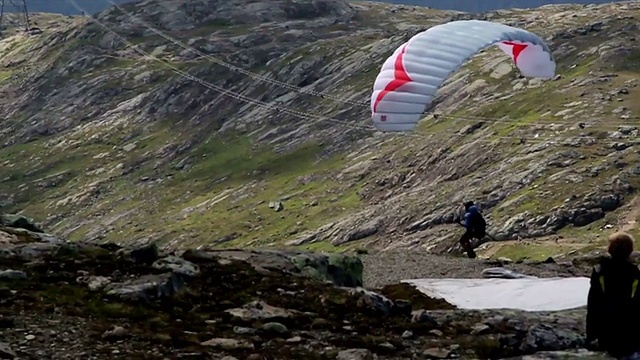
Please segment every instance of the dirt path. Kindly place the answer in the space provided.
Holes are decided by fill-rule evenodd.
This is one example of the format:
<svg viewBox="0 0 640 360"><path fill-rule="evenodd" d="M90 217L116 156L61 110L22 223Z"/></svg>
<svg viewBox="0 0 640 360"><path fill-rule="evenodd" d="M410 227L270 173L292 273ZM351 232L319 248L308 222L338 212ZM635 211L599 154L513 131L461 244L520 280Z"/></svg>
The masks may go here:
<svg viewBox="0 0 640 360"><path fill-rule="evenodd" d="M497 266L495 264L479 259L469 259L462 256L440 255L430 254L418 250L412 251L396 250L364 255L360 256L364 265L363 278L365 287L377 287L398 282L402 280L425 278L481 278L483 269ZM588 275L578 268L562 266L557 264L509 264L504 267L517 272L540 277L573 276L583 276Z"/></svg>

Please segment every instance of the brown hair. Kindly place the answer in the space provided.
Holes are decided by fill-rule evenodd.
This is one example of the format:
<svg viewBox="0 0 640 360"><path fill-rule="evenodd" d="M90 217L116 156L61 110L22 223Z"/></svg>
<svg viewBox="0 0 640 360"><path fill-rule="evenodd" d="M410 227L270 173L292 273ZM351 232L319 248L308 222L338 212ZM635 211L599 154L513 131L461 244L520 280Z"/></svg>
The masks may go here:
<svg viewBox="0 0 640 360"><path fill-rule="evenodd" d="M609 242L608 251L612 258L619 259L626 259L630 256L633 251L634 244L635 240L631 235L625 232L617 232L610 235L609 238Z"/></svg>

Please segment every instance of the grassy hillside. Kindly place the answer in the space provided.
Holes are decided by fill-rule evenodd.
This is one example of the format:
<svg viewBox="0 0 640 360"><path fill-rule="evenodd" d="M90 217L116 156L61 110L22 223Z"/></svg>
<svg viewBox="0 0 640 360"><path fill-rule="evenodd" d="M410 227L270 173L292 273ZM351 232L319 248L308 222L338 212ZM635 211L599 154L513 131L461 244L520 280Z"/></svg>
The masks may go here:
<svg viewBox="0 0 640 360"><path fill-rule="evenodd" d="M601 226L605 233L633 223L625 207L634 199L640 172L635 163L639 106L637 84L640 54L630 40L640 33L634 22L640 11L637 3L584 6L571 5L501 12L492 19L522 26L548 38L558 62L560 79L545 82L519 78L508 60L496 48L481 53L454 75L441 91L437 119L426 118L416 136L381 135L362 128L369 125L368 97L375 76L384 59L400 44L422 29L454 18L454 14L425 8L393 10L393 5L367 2L332 3L322 8L276 2L258 13L245 11L240 1L209 9L174 9L169 2L153 1L124 8L183 43L174 44L117 9L101 14L97 19L157 59L141 56L89 19L40 15L46 32L39 36L14 35L0 41L0 110L3 114L0 157L5 174L0 181L1 210L29 214L51 231L73 239L125 242L161 241L165 246L282 246L286 244L326 250L354 247L421 247L441 253L454 243L459 231L449 216L462 199L472 198L483 204L491 232L497 239L547 239L560 233L570 244L598 243ZM532 250L537 256L566 251L550 240L539 248L521 244L490 251L500 255ZM298 88L331 94L333 98L304 94L218 65L222 61ZM219 88L298 112L277 111L222 95ZM167 64L196 78L187 79L171 71ZM338 103L335 98L364 104ZM184 49L197 48L205 57Z"/></svg>

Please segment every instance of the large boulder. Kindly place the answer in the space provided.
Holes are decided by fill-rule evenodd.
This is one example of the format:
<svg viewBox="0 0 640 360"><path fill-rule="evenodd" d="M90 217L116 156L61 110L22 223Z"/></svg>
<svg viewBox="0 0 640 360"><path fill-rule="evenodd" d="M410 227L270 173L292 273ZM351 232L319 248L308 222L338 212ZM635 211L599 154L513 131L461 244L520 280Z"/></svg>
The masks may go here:
<svg viewBox="0 0 640 360"><path fill-rule="evenodd" d="M27 230L38 233L43 233L44 231L38 227L33 219L26 217L22 215L10 214L2 214L0 217L0 225L6 227L26 229Z"/></svg>
<svg viewBox="0 0 640 360"><path fill-rule="evenodd" d="M358 257L341 254L327 254L302 253L291 257L290 261L294 263L299 270L316 278L328 280L340 286L355 287L362 286L363 282L363 265L361 261Z"/></svg>
<svg viewBox="0 0 640 360"><path fill-rule="evenodd" d="M325 254L297 251L259 250L249 250L233 249L231 250L213 250L209 251L197 250L188 250L182 255L186 259L194 262L209 261L215 259L226 261L232 260L248 262L259 271L267 271L275 270L312 277L329 281L339 286L352 287L363 286L363 265L359 257L342 254Z"/></svg>

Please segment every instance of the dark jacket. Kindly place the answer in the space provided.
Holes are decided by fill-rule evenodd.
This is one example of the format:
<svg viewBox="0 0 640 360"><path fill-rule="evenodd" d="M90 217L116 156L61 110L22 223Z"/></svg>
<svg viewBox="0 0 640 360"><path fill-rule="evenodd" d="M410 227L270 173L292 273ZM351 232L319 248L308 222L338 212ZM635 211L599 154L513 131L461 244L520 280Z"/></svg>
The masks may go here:
<svg viewBox="0 0 640 360"><path fill-rule="evenodd" d="M482 216L481 215L475 205L473 205L468 208L465 214L465 221L464 225L467 230L472 230L475 224L475 221L478 215Z"/></svg>
<svg viewBox="0 0 640 360"><path fill-rule="evenodd" d="M600 264L594 267L591 277L591 284L588 297L586 324L587 339L588 343L597 339L601 348L615 357L620 357L630 355L640 350L640 288L640 271L637 266L628 261L606 258L601 260Z"/></svg>
<svg viewBox="0 0 640 360"><path fill-rule="evenodd" d="M467 231L467 233L474 237L481 239L486 235L486 222L477 207L473 205L466 210L465 219L464 225Z"/></svg>

